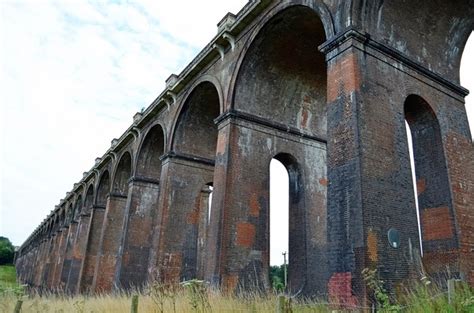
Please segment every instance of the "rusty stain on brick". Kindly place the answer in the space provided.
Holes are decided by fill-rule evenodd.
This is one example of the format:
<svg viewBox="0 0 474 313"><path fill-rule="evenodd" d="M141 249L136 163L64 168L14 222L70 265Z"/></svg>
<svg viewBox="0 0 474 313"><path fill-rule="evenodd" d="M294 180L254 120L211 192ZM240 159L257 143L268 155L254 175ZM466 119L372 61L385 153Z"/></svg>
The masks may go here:
<svg viewBox="0 0 474 313"><path fill-rule="evenodd" d="M419 178L421 179L418 179L416 183L417 189L417 194L419 195L423 193L426 189L426 180L423 178Z"/></svg>
<svg viewBox="0 0 474 313"><path fill-rule="evenodd" d="M377 236L375 232L371 229L369 229L367 237L367 251L369 260L373 262L377 262L378 260L378 253L377 240Z"/></svg>
<svg viewBox="0 0 474 313"><path fill-rule="evenodd" d="M353 92L360 90L361 80L360 69L358 63L357 57L355 53L347 53L336 63L331 63L328 70L328 102L332 102L337 99L341 92L345 95L348 95Z"/></svg>
<svg viewBox="0 0 474 313"><path fill-rule="evenodd" d="M250 197L250 207L249 214L254 217L258 217L260 213L260 206L257 193L253 192Z"/></svg>
<svg viewBox="0 0 474 313"><path fill-rule="evenodd" d="M325 187L328 186L328 180L325 178L320 178L319 181L320 185L325 186Z"/></svg>
<svg viewBox="0 0 474 313"><path fill-rule="evenodd" d="M187 212L186 218L187 224L196 225L198 223L199 217L199 211L195 209L194 210L188 213Z"/></svg>
<svg viewBox="0 0 474 313"><path fill-rule="evenodd" d="M256 230L255 225L245 222L244 222L237 223L236 228L237 235L236 238L236 245L244 247L249 248L253 246L255 240Z"/></svg>
<svg viewBox="0 0 474 313"><path fill-rule="evenodd" d="M423 231L422 236L424 241L435 240L448 239L453 237L452 220L449 207L438 207L436 208L429 208L421 210L421 222Z"/></svg>

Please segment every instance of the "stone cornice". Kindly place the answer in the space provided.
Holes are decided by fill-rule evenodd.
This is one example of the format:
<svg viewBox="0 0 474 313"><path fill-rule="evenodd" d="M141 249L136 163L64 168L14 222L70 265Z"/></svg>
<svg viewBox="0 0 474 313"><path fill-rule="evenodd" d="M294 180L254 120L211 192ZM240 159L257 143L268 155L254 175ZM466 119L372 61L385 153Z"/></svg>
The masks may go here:
<svg viewBox="0 0 474 313"><path fill-rule="evenodd" d="M234 110L229 110L215 119L214 121L216 125L218 125L229 119L238 119L242 120L262 126L274 129L307 139L317 141L323 143L327 143L326 139L301 132L300 130L294 127L286 125L279 123L247 113Z"/></svg>
<svg viewBox="0 0 474 313"><path fill-rule="evenodd" d="M461 86L446 79L437 73L414 61L403 53L391 47L372 38L369 34L361 32L354 28L349 28L319 46L320 51L326 54L326 59L328 63L331 60L351 47L355 47L355 48L365 52L365 48L369 47L385 55L411 69L431 80L457 94L463 97L468 95L469 91ZM358 42L360 46L353 44ZM352 39L353 43L349 43Z"/></svg>
<svg viewBox="0 0 474 313"><path fill-rule="evenodd" d="M160 160L164 161L168 159L174 159L172 158L184 160L190 162L198 163L206 165L214 166L215 165L215 161L211 159L201 157L193 155L178 152L174 151L170 151L160 157Z"/></svg>

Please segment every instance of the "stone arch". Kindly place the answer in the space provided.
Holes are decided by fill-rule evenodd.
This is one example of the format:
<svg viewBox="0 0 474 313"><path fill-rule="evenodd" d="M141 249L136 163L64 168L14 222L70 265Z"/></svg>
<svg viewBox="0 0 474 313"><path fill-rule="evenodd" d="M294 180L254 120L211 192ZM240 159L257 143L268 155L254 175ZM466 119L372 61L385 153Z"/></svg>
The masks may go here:
<svg viewBox="0 0 474 313"><path fill-rule="evenodd" d="M91 210L93 205L94 197L94 184L92 183L90 183L87 189L84 202L84 210L86 213L90 213Z"/></svg>
<svg viewBox="0 0 474 313"><path fill-rule="evenodd" d="M105 170L102 174L99 181L97 188L96 197L96 205L100 206L105 208L106 204L107 198L110 192L110 175L108 170Z"/></svg>
<svg viewBox="0 0 474 313"><path fill-rule="evenodd" d="M74 210L74 206L72 202L71 202L66 205L67 209L67 210L66 216L67 224L70 224L73 220L75 215Z"/></svg>
<svg viewBox="0 0 474 313"><path fill-rule="evenodd" d="M59 224L59 228L60 228L66 225L67 221L66 220L66 205L63 205L60 210Z"/></svg>
<svg viewBox="0 0 474 313"><path fill-rule="evenodd" d="M307 283L306 280L308 276L306 275L307 259L306 241L307 239L305 227L302 227L306 222L304 210L305 210L305 205L303 196L304 190L303 186L304 184L301 172L301 167L296 157L289 153L277 153L272 159L278 160L285 168L288 173L289 182L288 213L288 220L289 224L288 233L289 262L288 271L288 290L295 292L303 289ZM270 252L270 239L268 239L267 247L268 255ZM268 219L267 224L268 232L270 232L270 225ZM269 170L271 159L268 163ZM270 212L266 215L270 218ZM270 178L270 172L268 174Z"/></svg>
<svg viewBox="0 0 474 313"><path fill-rule="evenodd" d="M426 270L434 276L442 275L447 266L455 272L457 267L453 264L446 264L447 251L453 250L457 245L455 221L452 204L452 198L441 130L436 114L430 105L420 96L411 93L404 102L404 115L410 129L412 140L418 205L420 214L421 235L424 254L423 259Z"/></svg>
<svg viewBox="0 0 474 313"><path fill-rule="evenodd" d="M156 124L148 130L138 150L135 171L135 175L139 177L149 178L158 180L160 178L161 166L161 160L160 158L164 153L166 143L164 129L160 124Z"/></svg>
<svg viewBox="0 0 474 313"><path fill-rule="evenodd" d="M220 112L220 102L218 90L214 84L208 81L205 81L200 83L193 88L180 109L177 117L172 135L171 150L188 155L197 156L209 159L214 159L217 140L217 127L213 120L218 117Z"/></svg>
<svg viewBox="0 0 474 313"><path fill-rule="evenodd" d="M75 202L74 207L74 216L73 218L76 222L79 218L79 217L82 212L83 206L82 196L83 195L79 194ZM82 192L83 191L79 192L82 193Z"/></svg>
<svg viewBox="0 0 474 313"><path fill-rule="evenodd" d="M327 74L325 56L315 48L326 41L326 37L323 24L317 13L310 7L299 5L293 5L279 11L263 26L255 36L246 52L238 71L234 89L232 105L235 110L245 112L261 118L268 119L282 127L287 127L297 129L302 132L323 138L326 138L326 86Z"/></svg>
<svg viewBox="0 0 474 313"><path fill-rule="evenodd" d="M113 192L122 195L127 195L128 191L129 180L131 175L132 158L130 153L127 151L122 154L122 155L118 163L114 173L113 183L112 187Z"/></svg>

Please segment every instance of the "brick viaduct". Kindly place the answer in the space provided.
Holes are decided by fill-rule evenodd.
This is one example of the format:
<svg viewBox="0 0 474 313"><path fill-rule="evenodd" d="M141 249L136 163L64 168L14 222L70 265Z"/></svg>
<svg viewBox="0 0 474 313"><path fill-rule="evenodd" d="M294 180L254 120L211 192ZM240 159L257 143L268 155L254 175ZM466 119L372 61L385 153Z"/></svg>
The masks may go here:
<svg viewBox="0 0 474 313"><path fill-rule="evenodd" d="M474 25L473 1L257 0L248 2L237 15L228 14L218 23L218 34L179 75L170 75L164 90L144 112L135 114L132 125L112 145L23 244L17 255L16 266L21 281L37 288L74 293L104 291L142 285L153 278L171 283L199 277L230 291L269 287L269 162L274 158L282 162L289 172L290 193L289 208L289 283L292 290L348 303L365 302L367 291L360 274L363 268L376 268L390 291L415 278L421 265L434 280L447 273L474 283L474 150L464 105L468 91L458 84L461 54ZM413 142L418 197L414 196L405 123L409 124ZM416 206L418 200L423 254L421 258ZM208 210L210 186L214 187L212 205Z"/></svg>

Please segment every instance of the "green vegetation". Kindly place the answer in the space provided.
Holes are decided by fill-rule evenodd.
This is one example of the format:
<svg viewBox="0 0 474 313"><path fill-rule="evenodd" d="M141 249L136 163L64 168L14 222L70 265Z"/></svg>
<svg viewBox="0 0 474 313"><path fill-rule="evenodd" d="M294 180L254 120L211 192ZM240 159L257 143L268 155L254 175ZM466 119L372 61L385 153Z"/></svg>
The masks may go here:
<svg viewBox="0 0 474 313"><path fill-rule="evenodd" d="M0 265L11 264L13 263L14 257L14 247L8 238L0 236Z"/></svg>
<svg viewBox="0 0 474 313"><path fill-rule="evenodd" d="M271 285L275 291L279 292L284 291L285 288L284 283L284 265L279 265L281 266L271 266L269 276L270 274L270 281Z"/></svg>
<svg viewBox="0 0 474 313"><path fill-rule="evenodd" d="M15 267L12 265L0 265L0 293L4 290L18 287L16 280L16 274Z"/></svg>

